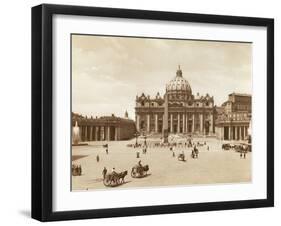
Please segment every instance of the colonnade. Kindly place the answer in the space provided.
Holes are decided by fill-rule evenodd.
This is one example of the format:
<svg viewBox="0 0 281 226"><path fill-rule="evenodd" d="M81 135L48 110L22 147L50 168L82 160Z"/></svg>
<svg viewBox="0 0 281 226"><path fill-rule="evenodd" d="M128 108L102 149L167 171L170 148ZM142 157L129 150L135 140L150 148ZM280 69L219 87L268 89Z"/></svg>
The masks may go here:
<svg viewBox="0 0 281 226"><path fill-rule="evenodd" d="M221 131L220 137L225 140L245 140L248 135L248 126L242 125L230 125L226 126L222 126L220 129Z"/></svg>
<svg viewBox="0 0 281 226"><path fill-rule="evenodd" d="M81 141L100 141L107 140L105 141L116 140L120 140L120 127L116 126L79 126L79 130L80 138Z"/></svg>

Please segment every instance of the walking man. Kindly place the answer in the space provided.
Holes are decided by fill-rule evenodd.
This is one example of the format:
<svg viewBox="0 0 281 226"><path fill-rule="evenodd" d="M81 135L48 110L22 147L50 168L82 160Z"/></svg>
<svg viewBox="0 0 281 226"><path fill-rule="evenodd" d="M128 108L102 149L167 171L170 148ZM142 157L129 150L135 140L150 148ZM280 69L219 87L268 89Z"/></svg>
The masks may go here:
<svg viewBox="0 0 281 226"><path fill-rule="evenodd" d="M102 172L103 178L104 180L107 173L107 170L105 166Z"/></svg>

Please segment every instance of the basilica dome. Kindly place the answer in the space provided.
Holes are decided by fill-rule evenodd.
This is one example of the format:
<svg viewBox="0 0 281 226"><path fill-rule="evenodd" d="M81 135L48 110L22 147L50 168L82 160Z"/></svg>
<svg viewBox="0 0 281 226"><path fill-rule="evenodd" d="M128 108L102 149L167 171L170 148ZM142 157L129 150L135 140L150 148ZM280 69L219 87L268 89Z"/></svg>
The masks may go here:
<svg viewBox="0 0 281 226"><path fill-rule="evenodd" d="M191 92L191 88L188 82L182 75L182 71L179 65L179 67L176 73L176 77L169 82L166 86L166 91L168 92L172 92L177 91L175 92L181 91L187 94L191 95L192 91Z"/></svg>

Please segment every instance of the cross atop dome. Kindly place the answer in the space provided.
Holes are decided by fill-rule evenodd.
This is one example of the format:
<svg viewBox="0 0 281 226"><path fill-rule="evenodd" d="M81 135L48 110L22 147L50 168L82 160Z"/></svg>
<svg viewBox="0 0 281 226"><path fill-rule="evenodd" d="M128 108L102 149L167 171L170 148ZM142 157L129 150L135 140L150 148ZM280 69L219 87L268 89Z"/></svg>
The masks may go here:
<svg viewBox="0 0 281 226"><path fill-rule="evenodd" d="M178 77L182 77L182 71L180 67L180 65L178 65L178 69L176 73L177 78Z"/></svg>

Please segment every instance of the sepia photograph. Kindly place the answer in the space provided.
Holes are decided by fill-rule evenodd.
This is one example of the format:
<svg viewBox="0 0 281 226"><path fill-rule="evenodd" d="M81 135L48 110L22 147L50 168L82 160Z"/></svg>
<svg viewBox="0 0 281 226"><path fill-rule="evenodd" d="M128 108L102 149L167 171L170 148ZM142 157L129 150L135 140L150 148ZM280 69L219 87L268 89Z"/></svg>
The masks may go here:
<svg viewBox="0 0 281 226"><path fill-rule="evenodd" d="M138 37L112 36L88 34L71 34L71 124L72 128L71 139L71 191L87 191L167 187L216 185L244 183L252 183L252 156L254 152L251 145L252 136L251 125L252 103L252 43L209 40L198 40Z"/></svg>

